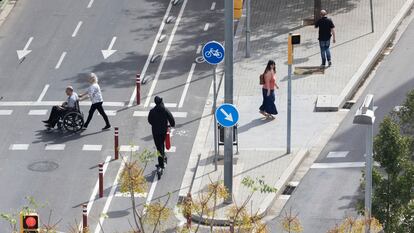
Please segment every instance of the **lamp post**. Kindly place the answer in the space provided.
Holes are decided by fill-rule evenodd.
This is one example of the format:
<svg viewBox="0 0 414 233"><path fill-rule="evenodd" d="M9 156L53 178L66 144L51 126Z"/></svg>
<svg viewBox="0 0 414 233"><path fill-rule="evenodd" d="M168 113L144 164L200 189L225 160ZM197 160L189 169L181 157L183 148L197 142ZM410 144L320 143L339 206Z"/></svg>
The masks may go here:
<svg viewBox="0 0 414 233"><path fill-rule="evenodd" d="M354 117L353 123L365 126L367 131L366 134L366 153L365 176L366 181L365 184L365 214L366 218L365 227L365 233L369 233L370 229L371 210L372 200L372 174L373 152L373 128L375 120L375 115L373 107L373 94L368 94L365 98L363 103L356 113Z"/></svg>

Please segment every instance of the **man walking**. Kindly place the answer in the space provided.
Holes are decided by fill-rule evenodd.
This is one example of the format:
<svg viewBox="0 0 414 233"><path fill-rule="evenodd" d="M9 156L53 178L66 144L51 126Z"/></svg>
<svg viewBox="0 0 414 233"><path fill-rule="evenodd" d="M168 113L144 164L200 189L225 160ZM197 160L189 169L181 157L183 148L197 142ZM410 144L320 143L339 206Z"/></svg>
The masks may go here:
<svg viewBox="0 0 414 233"><path fill-rule="evenodd" d="M321 10L320 14L321 18L315 23L315 28L319 28L319 36L318 38L320 47L321 55L322 62L321 67L325 67L326 63L326 59L328 62L328 66L332 65L331 59L330 48L330 42L331 36L333 39L333 43L337 42L336 41L335 36L335 32L334 28L335 28L333 21L329 18L327 17L327 13L325 10Z"/></svg>
<svg viewBox="0 0 414 233"><path fill-rule="evenodd" d="M154 141L156 148L159 153L158 160L158 165L157 165L160 169L164 169L165 149L164 143L166 138L166 135L169 125L172 127L175 127L175 122L174 118L169 110L164 106L163 99L157 95L154 99L156 106L150 110L148 117L148 121L152 128L152 133Z"/></svg>

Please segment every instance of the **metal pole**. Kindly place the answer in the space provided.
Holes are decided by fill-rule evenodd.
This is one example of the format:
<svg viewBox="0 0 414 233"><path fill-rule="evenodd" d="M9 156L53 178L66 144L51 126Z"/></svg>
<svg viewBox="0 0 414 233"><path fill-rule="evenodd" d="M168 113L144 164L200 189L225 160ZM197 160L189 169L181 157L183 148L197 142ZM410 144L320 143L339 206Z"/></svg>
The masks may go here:
<svg viewBox="0 0 414 233"><path fill-rule="evenodd" d="M373 163L372 165L373 155L373 130L374 124L373 121L371 125L367 125L366 144L366 169L365 196L365 212L366 210L365 216L366 214L365 232L368 233L370 232L371 207L372 199L372 169ZM369 106L369 109L373 111L373 103L374 101L372 100Z"/></svg>
<svg viewBox="0 0 414 233"><path fill-rule="evenodd" d="M216 112L217 104L217 99L216 80L216 74L217 68L218 67L214 66L213 75L213 105L214 123L214 154L215 170L217 171L218 167L217 169L218 150L218 146L217 131L217 121L215 113Z"/></svg>
<svg viewBox="0 0 414 233"><path fill-rule="evenodd" d="M226 0L225 3L225 103L233 104L233 45L234 27L233 22L234 4L234 0ZM232 128L225 127L224 130L224 184L227 189L229 193L229 198L226 200L227 204L232 202L232 186L233 164L233 148L232 136L233 132Z"/></svg>
<svg viewBox="0 0 414 233"><path fill-rule="evenodd" d="M292 88L291 78L292 74L293 53L293 47L291 39L292 35L293 34L289 33L288 42L288 79L287 108L287 152L285 153L290 154L291 152L291 116Z"/></svg>
<svg viewBox="0 0 414 233"><path fill-rule="evenodd" d="M250 35L251 33L250 28L251 10L251 0L247 0L246 5L246 54L246 58L249 58L250 56L251 47L250 40Z"/></svg>
<svg viewBox="0 0 414 233"><path fill-rule="evenodd" d="M370 8L371 22L371 32L374 33L374 23L373 8L373 4L372 0L370 0Z"/></svg>

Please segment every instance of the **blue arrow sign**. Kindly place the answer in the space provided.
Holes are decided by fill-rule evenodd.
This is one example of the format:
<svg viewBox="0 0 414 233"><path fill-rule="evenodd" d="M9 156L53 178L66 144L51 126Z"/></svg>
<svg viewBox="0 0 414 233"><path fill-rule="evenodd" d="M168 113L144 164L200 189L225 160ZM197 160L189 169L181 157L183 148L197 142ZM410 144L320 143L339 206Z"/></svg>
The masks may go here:
<svg viewBox="0 0 414 233"><path fill-rule="evenodd" d="M202 52L204 60L208 63L214 65L216 65L223 61L225 52L224 51L224 47L218 42L214 41L210 41L203 46Z"/></svg>
<svg viewBox="0 0 414 233"><path fill-rule="evenodd" d="M237 124L237 123L239 119L239 113L237 109L234 105L230 104L222 104L221 106L217 108L215 113L216 117L218 123L224 127L231 127Z"/></svg>

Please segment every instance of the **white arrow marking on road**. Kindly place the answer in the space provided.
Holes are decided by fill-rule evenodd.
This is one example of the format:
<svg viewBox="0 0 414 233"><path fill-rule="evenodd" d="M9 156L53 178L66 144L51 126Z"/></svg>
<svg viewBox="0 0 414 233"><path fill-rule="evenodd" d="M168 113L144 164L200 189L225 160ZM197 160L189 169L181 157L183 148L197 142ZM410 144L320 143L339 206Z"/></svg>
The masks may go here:
<svg viewBox="0 0 414 233"><path fill-rule="evenodd" d="M220 110L225 116L225 120L227 120L233 122L233 118L231 112L229 115L222 107Z"/></svg>
<svg viewBox="0 0 414 233"><path fill-rule="evenodd" d="M17 51L18 58L19 60L28 55L32 50L28 50L28 48L33 39L33 37L30 37L23 50L17 50Z"/></svg>
<svg viewBox="0 0 414 233"><path fill-rule="evenodd" d="M102 50L102 52L104 59L106 59L117 51L118 50L112 50L112 48L117 38L118 37L113 37L107 50Z"/></svg>

